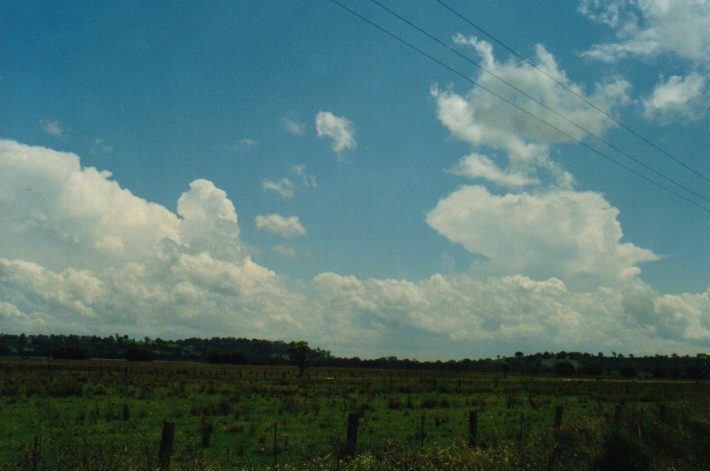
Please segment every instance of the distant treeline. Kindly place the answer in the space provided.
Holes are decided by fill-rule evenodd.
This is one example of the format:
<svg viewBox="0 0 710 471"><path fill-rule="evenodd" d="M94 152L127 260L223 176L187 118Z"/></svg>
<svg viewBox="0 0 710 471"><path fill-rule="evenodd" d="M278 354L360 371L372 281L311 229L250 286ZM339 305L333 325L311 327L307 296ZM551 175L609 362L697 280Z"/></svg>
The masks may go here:
<svg viewBox="0 0 710 471"><path fill-rule="evenodd" d="M518 352L509 357L439 361L420 361L412 359L401 359L393 356L375 359L347 358L335 357L329 351L316 348L309 351L308 364L314 366L392 369L465 371L506 374L555 374L563 376L624 377L685 378L704 379L710 376L710 356L705 354L689 355L658 355L641 357L614 353L610 356L577 352L537 353L529 355ZM71 335L22 335L0 334L0 355L37 356L83 359L90 358L125 359L132 361L173 360L233 364L284 365L292 363L288 342L228 337L196 338L169 340L145 338L140 340L118 335L104 337Z"/></svg>

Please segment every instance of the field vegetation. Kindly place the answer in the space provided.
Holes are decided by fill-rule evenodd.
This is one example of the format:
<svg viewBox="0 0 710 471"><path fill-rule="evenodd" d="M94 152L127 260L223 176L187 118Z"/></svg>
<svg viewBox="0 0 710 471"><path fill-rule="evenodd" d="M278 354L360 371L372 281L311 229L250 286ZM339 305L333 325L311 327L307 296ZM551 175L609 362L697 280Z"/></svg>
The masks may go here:
<svg viewBox="0 0 710 471"><path fill-rule="evenodd" d="M6 357L0 359L0 469L157 470L164 423L174 424L174 438L169 451L170 470L213 469L493 469L607 470L612 469L704 470L710 462L710 400L708 383L695 379L671 379L543 375L509 369L490 373L454 371L312 367L217 364L166 361L82 360ZM356 443L348 442L348 418L354 414L358 424ZM471 434L471 417L475 417L475 432ZM163 455L163 470L169 466Z"/></svg>

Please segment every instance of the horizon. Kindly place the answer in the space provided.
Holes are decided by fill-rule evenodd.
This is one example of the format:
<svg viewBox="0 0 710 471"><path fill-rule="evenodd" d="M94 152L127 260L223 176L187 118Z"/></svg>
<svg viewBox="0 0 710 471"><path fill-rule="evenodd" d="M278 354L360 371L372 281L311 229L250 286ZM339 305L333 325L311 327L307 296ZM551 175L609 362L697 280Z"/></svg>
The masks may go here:
<svg viewBox="0 0 710 471"><path fill-rule="evenodd" d="M560 4L447 0L443 3L495 36L493 40L435 0L416 3L392 0L383 4L441 40L458 54L433 42L373 2L343 2L355 14L327 0L320 2L266 2L179 4L8 2L0 19L0 209L0 331L108 336L119 330L135 337L232 337L301 339L342 356L441 358L488 358L508 352L549 350L693 355L710 349L710 178L710 119L710 2L580 2ZM355 16L362 16L451 68L443 67ZM470 60L518 88L512 89ZM488 91L527 110L518 110Z"/></svg>

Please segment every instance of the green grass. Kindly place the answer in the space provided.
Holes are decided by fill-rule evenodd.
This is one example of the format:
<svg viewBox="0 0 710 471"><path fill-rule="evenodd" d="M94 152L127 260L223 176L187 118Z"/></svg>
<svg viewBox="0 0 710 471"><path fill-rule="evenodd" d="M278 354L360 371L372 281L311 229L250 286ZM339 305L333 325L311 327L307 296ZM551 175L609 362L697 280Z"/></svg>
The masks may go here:
<svg viewBox="0 0 710 471"><path fill-rule="evenodd" d="M710 432L710 403L707 384L684 382L565 380L551 377L501 376L468 373L330 369L310 369L306 378L295 378L293 368L217 366L185 363L127 363L119 361L61 361L9 359L0 361L0 469L156 470L163 421L175 422L172 469L266 469L273 465L274 427L277 423L277 461L281 469L334 469L343 450L348 412L361 412L356 458L343 460L339 469L609 469L627 454L637 461L621 464L623 470L639 466L654 469L701 469L710 459L710 447L703 438ZM468 413L478 411L478 449L467 447ZM564 406L563 426L557 431L554 426L554 413L557 405ZM618 404L624 404L619 417L614 416ZM421 442L422 416L424 420L423 448ZM660 416L661 405L665 406L665 417Z"/></svg>

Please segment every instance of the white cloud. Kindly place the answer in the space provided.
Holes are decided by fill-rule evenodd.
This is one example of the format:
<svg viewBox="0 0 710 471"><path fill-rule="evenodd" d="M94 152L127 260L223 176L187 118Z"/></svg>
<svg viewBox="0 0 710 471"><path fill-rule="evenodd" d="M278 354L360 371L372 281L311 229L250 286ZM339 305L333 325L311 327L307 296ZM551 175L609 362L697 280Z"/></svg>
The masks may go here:
<svg viewBox="0 0 710 471"><path fill-rule="evenodd" d="M274 251L287 258L292 258L290 259L296 258L297 254L296 250L291 247L279 244L274 246Z"/></svg>
<svg viewBox="0 0 710 471"><path fill-rule="evenodd" d="M301 181L302 185L304 189L313 189L317 187L317 179L315 175L307 173L305 164L299 164L292 166L291 170Z"/></svg>
<svg viewBox="0 0 710 471"><path fill-rule="evenodd" d="M231 335L276 339L304 338L337 353L367 357L393 354L420 358L465 357L547 349L625 351L637 353L691 352L710 349L710 292L660 295L635 276L637 263L654 256L649 252L621 242L616 212L598 194L565 192L495 196L483 190L460 190L441 201L429 218L451 238L491 257L491 263L515 266L515 256L526 257L523 270L533 272L543 253L554 259L545 263L559 266L560 277L513 272L509 275L481 277L471 273L446 276L436 275L420 280L365 279L323 272L294 292L281 275L253 261L239 235L238 214L227 194L207 180L195 180L179 199L178 214L136 197L107 178L108 173L81 167L76 155L0 140L0 322L6 332L24 332L150 335L168 337ZM574 285L580 269L617 281L583 290ZM459 221L451 211L453 207L463 212ZM274 248L289 257L289 247ZM512 255L504 255L502 245L510 248ZM491 222L494 211L503 217Z"/></svg>
<svg viewBox="0 0 710 471"><path fill-rule="evenodd" d="M41 119L40 124L44 131L53 136L58 138L63 137L64 131L57 120Z"/></svg>
<svg viewBox="0 0 710 471"><path fill-rule="evenodd" d="M689 119L694 119L700 117L703 111L708 107L707 100L703 97L706 79L695 72L685 77L671 76L665 81L661 79L651 95L643 99L644 115L647 119L656 119L662 122L668 121L671 117L679 115Z"/></svg>
<svg viewBox="0 0 710 471"><path fill-rule="evenodd" d="M321 315L332 332L339 332L337 345L348 354L355 355L367 350L374 355L416 351L418 356L442 359L445 350L452 357L488 355L492 352L509 354L518 349L525 351L562 350L650 353L679 351L692 352L694 348L705 349L710 346L710 303L707 293L667 297L657 293L636 278L615 285L581 292L568 290L564 282L555 278L537 280L521 275L481 279L467 274L448 276L436 275L421 281L365 279L325 272L314 278L313 283L320 300Z"/></svg>
<svg viewBox="0 0 710 471"><path fill-rule="evenodd" d="M239 145L242 147L247 148L254 148L259 147L259 145L258 141L248 138L244 138L239 141Z"/></svg>
<svg viewBox="0 0 710 471"><path fill-rule="evenodd" d="M459 243L471 252L489 258L486 268L494 273L511 274L523 273L537 279L558 276L568 284L585 288L613 284L632 278L640 272L636 264L658 258L653 252L620 241L623 235L617 218L619 213L599 193L564 191L551 191L539 194L511 194L495 196L482 186L464 186L441 200L427 216L427 223L439 233L454 242Z"/></svg>
<svg viewBox="0 0 710 471"><path fill-rule="evenodd" d="M290 119L283 119L283 123L285 130L291 134L296 135L304 135L306 131L306 124L302 122L295 121Z"/></svg>
<svg viewBox="0 0 710 471"><path fill-rule="evenodd" d="M104 142L102 138L98 138L94 140L94 141L91 147L91 153L96 155L97 154L110 154L113 150L113 146Z"/></svg>
<svg viewBox="0 0 710 471"><path fill-rule="evenodd" d="M0 316L12 320L2 323L12 331L96 333L124 332L137 335L158 331L165 336L205 335L302 336L301 324L291 309L301 299L284 288L280 278L273 272L255 263L239 236L238 218L234 207L225 192L206 180L195 180L179 199L177 215L158 205L136 197L107 178L109 173L81 167L76 155L0 140L0 241Z"/></svg>
<svg viewBox="0 0 710 471"><path fill-rule="evenodd" d="M278 181L273 181L265 178L262 182L262 187L264 191L272 191L277 193L284 198L291 198L295 196L297 190L306 190L315 189L317 186L317 181L316 176L308 173L304 164L299 164L291 167L291 172L300 182L300 186L297 187L290 178L285 177Z"/></svg>
<svg viewBox="0 0 710 471"><path fill-rule="evenodd" d="M509 187L517 187L540 183L537 179L528 177L520 173L514 173L503 171L487 156L476 153L472 153L467 156L463 157L458 164L449 170L449 173L473 179L480 178L487 180L499 185Z"/></svg>
<svg viewBox="0 0 710 471"><path fill-rule="evenodd" d="M614 30L616 41L594 45L582 55L601 61L611 63L630 58L639 58L647 60L659 60L663 55L672 56L676 67L684 68L683 77L679 75L672 76L665 82L663 76L650 96L643 98L644 114L647 119L656 119L665 122L675 117L686 118L698 118L708 109L707 97L703 92L705 82L710 75L710 2L699 0L680 1L654 0L635 2L615 0L603 2L586 0L580 4L579 11L594 21L600 21Z"/></svg>
<svg viewBox="0 0 710 471"><path fill-rule="evenodd" d="M297 216L286 217L275 214L271 214L269 215L261 215L256 217L255 222L257 229L269 232L284 237L291 237L306 235L306 229L300 222Z"/></svg>
<svg viewBox="0 0 710 471"><path fill-rule="evenodd" d="M511 59L506 62L497 62L489 43L476 38L458 35L453 38L457 44L474 48L489 70L547 107L540 106L502 83L491 75L482 72L476 79L480 86L476 85L464 96L450 90L432 89L432 94L436 98L438 119L458 138L476 147L486 146L504 152L508 160L508 174L524 175L534 180L537 169L546 169L560 186L570 186L572 177L549 159L549 146L554 143L569 142L571 138L516 109L485 91L484 87L513 102L576 139L584 139L586 133L554 113L550 109L594 134L600 135L615 123L560 87L529 64ZM594 93L588 95L581 86L571 81L558 66L553 55L539 44L536 51L538 65L546 74L595 104L598 108L611 112L615 107L628 101L628 82L617 78L607 82L597 84ZM486 175L494 176L489 164ZM496 177L501 180L500 172Z"/></svg>
<svg viewBox="0 0 710 471"><path fill-rule="evenodd" d="M357 144L354 135L355 134L353 125L351 121L344 117L337 116L328 111L319 111L316 116L316 127L318 138L329 138L332 142L331 148L339 155L346 150L354 150Z"/></svg>
<svg viewBox="0 0 710 471"><path fill-rule="evenodd" d="M585 55L600 60L610 62L629 57L651 57L667 52L697 63L710 64L710 1L682 1L652 0L641 2L634 2L614 0L609 1L585 0L580 5L579 11L593 20L601 21L615 30L617 41L593 46Z"/></svg>
<svg viewBox="0 0 710 471"><path fill-rule="evenodd" d="M276 192L276 193L285 198L292 198L295 194L295 186L291 180L287 178L284 178L277 182L266 179L262 181L262 187L265 192L270 191Z"/></svg>

